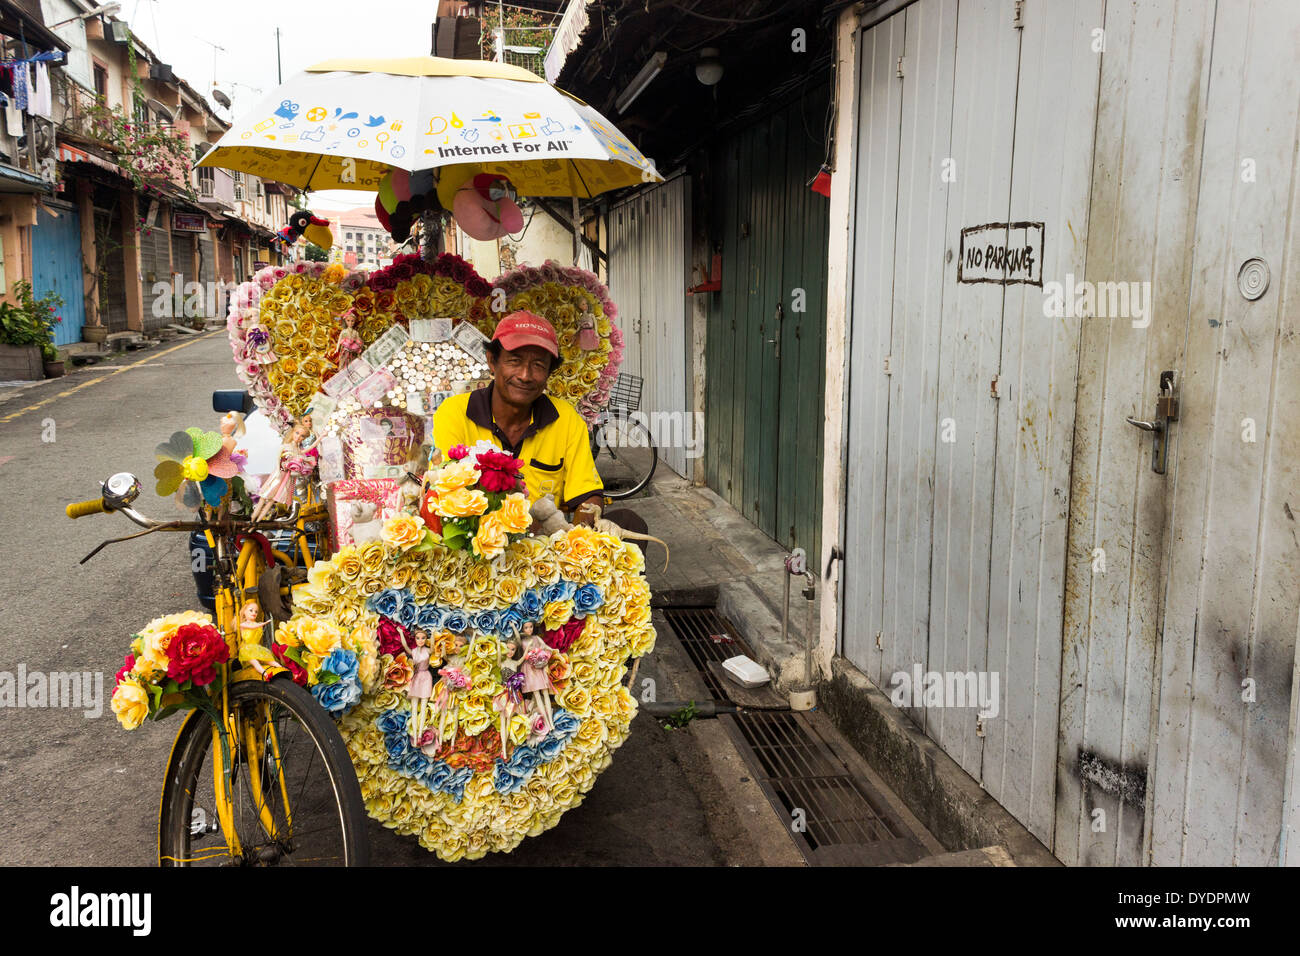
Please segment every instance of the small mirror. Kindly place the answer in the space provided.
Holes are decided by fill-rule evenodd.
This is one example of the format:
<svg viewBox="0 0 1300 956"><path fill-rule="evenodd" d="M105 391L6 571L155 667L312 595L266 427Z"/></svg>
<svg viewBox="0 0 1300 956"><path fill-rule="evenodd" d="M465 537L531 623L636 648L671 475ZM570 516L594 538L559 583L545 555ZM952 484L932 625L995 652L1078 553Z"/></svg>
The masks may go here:
<svg viewBox="0 0 1300 956"><path fill-rule="evenodd" d="M235 411L248 414L254 410L255 404L250 394L246 390L228 389L213 391L212 406L214 411L220 413Z"/></svg>

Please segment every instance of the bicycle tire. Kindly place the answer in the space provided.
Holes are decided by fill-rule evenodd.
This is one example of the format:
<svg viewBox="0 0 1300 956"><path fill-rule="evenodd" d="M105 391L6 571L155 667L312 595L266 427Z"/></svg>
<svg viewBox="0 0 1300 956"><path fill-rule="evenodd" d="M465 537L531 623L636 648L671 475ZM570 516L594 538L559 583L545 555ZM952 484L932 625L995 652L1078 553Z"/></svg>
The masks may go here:
<svg viewBox="0 0 1300 956"><path fill-rule="evenodd" d="M281 839L270 839L256 817L246 813L255 808L250 798L234 825L242 846L237 857L223 841L220 828L200 834L192 833L196 804L215 821L218 813L211 797L214 750L211 717L203 711L192 711L179 730L169 762L161 800L159 824L159 866L290 864L364 866L370 862L365 811L358 781L347 749L331 718L308 692L284 677L268 682L253 680L234 682L229 688L230 707L243 709L260 700L277 705L289 719L281 728L278 714L274 719L284 775L291 776L307 759L307 774L318 756L330 794L319 812L308 812L303 798L309 798L305 783L288 803L296 819ZM338 852L334 857L292 857L299 849L319 853L319 841L303 839L316 831L305 823L302 816L328 833L338 822ZM286 732L296 722L312 745L312 756L290 764ZM252 791L246 767L241 763L242 748L232 748L236 792L241 785ZM283 803L273 786L267 795L266 775L263 780L264 799L275 818L274 803ZM239 792L232 794L232 808L241 805ZM209 832L214 832L212 841L201 846Z"/></svg>
<svg viewBox="0 0 1300 956"><path fill-rule="evenodd" d="M649 484L657 466L658 456L652 435L643 423L633 418L608 415L598 420L593 428L591 440L593 457L598 473L607 484L603 496L611 500L622 500L639 493ZM607 428L619 433L615 441L608 441ZM638 450L631 454L617 452L617 448ZM608 476L615 476L613 488L608 485ZM602 462L607 463L603 471ZM642 449L646 454L639 454Z"/></svg>

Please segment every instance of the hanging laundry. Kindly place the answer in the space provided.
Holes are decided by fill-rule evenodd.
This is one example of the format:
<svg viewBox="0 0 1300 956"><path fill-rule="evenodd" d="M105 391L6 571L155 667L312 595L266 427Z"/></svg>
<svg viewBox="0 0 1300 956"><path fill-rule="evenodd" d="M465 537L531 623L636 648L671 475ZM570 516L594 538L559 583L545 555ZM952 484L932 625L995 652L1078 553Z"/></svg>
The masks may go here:
<svg viewBox="0 0 1300 956"><path fill-rule="evenodd" d="M52 100L52 91L49 72L46 63L37 61L33 66L36 81L32 91L33 104L30 110L34 115L53 120Z"/></svg>
<svg viewBox="0 0 1300 956"><path fill-rule="evenodd" d="M16 100L11 99L4 108L5 124L6 131L10 137L22 137L25 133L23 112L17 105Z"/></svg>
<svg viewBox="0 0 1300 956"><path fill-rule="evenodd" d="M28 109L28 99L27 66L25 62L19 62L5 68L11 72L15 101L18 108L24 111Z"/></svg>

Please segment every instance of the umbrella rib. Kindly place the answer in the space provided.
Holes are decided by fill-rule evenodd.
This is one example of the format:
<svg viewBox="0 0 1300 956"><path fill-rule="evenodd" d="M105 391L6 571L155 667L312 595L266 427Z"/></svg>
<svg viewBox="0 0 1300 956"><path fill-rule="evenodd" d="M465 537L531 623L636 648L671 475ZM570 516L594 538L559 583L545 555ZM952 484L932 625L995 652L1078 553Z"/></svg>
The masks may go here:
<svg viewBox="0 0 1300 956"><path fill-rule="evenodd" d="M303 187L305 191L311 191L311 184L319 169L319 167L324 158L324 154L318 154L316 163L308 177L305 186Z"/></svg>

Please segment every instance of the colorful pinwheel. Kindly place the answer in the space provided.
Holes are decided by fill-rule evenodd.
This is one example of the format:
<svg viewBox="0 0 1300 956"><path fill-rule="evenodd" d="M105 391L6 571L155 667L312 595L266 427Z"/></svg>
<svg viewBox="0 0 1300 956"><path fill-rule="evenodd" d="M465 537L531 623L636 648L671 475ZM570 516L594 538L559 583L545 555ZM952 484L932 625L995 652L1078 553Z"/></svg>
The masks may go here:
<svg viewBox="0 0 1300 956"><path fill-rule="evenodd" d="M168 441L157 445L155 452L160 464L153 470L157 480L156 493L161 496L176 494L177 499L185 508L196 508L204 501L215 507L220 504L228 489L227 479L235 477L241 469L232 459L230 451L224 447L222 436L216 432L206 432L194 426L186 430L174 433Z"/></svg>

